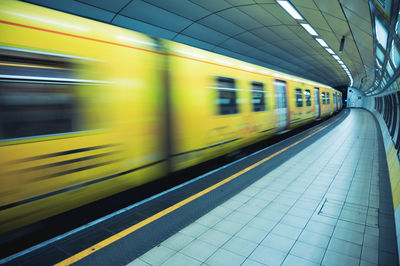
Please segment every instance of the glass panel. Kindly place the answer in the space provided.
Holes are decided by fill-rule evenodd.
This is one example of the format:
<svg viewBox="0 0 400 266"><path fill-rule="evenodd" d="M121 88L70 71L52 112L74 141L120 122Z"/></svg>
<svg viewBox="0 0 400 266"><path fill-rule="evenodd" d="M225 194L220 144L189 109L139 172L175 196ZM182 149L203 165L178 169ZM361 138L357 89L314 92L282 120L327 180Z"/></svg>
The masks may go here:
<svg viewBox="0 0 400 266"><path fill-rule="evenodd" d="M379 59L381 63L384 62L384 58L385 56L384 54L378 46L376 49L376 55L378 59Z"/></svg>
<svg viewBox="0 0 400 266"><path fill-rule="evenodd" d="M258 112L265 111L266 109L265 103L264 84L259 82L252 82L252 96L253 110L254 112Z"/></svg>
<svg viewBox="0 0 400 266"><path fill-rule="evenodd" d="M380 21L379 19L375 17L375 25L376 35L377 41L381 44L384 49L386 49L387 45L387 39L388 35L387 31L384 26Z"/></svg>
<svg viewBox="0 0 400 266"><path fill-rule="evenodd" d="M400 37L400 28L399 30L400 24L399 26L400 22L400 10L398 16L398 21L396 23L395 30L398 36Z"/></svg>
<svg viewBox="0 0 400 266"><path fill-rule="evenodd" d="M296 88L296 106L298 107L302 107L303 105L302 90L300 88Z"/></svg>
<svg viewBox="0 0 400 266"><path fill-rule="evenodd" d="M0 74L4 79L0 80L0 139L5 139L64 133L80 130L79 124L78 105L76 94L77 85L74 79L77 75L76 70L77 66L62 57L43 55L39 55L33 52L18 51L6 50L0 49Z"/></svg>
<svg viewBox="0 0 400 266"><path fill-rule="evenodd" d="M304 95L305 93L306 101L306 106L311 106L312 104L311 99L311 95L310 90L305 90Z"/></svg>
<svg viewBox="0 0 400 266"><path fill-rule="evenodd" d="M399 67L400 63L400 55L399 51L394 42L392 42L392 47L390 53L390 57L392 61L392 62L396 69Z"/></svg>
<svg viewBox="0 0 400 266"><path fill-rule="evenodd" d="M235 86L235 80L231 78L219 77L217 78L218 92L218 97L216 101L216 102L219 106L219 114L221 115L225 115L238 113L237 100L237 98Z"/></svg>
<svg viewBox="0 0 400 266"><path fill-rule="evenodd" d="M390 67L390 63L388 60L386 68L387 72L389 75L389 77L392 77L394 73L394 72L391 66Z"/></svg>

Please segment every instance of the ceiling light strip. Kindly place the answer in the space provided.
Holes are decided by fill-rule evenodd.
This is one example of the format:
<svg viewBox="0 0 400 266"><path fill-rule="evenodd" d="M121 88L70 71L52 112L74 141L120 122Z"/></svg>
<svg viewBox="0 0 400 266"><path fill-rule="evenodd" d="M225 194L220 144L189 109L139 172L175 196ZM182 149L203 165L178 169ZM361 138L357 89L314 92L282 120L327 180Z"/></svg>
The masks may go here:
<svg viewBox="0 0 400 266"><path fill-rule="evenodd" d="M320 45L324 47L328 47L327 43L322 39L320 38L316 38L316 40Z"/></svg>
<svg viewBox="0 0 400 266"><path fill-rule="evenodd" d="M298 12L292 5L290 2L282 0L277 0L278 4L290 14L294 19L299 20L303 20L303 18Z"/></svg>
<svg viewBox="0 0 400 266"><path fill-rule="evenodd" d="M307 32L313 36L318 36L318 34L309 24L305 23L301 23L301 25Z"/></svg>
<svg viewBox="0 0 400 266"><path fill-rule="evenodd" d="M353 79L351 73L348 69L347 67L341 59L335 53L322 38L315 38L316 41L323 47L324 47L327 52L332 55L343 68L347 74L350 80L350 88L353 84ZM302 16L289 1L285 0L277 0L277 3L288 13L295 19L298 20L304 20ZM313 28L311 25L305 22L300 23L300 24L310 35L314 36L318 36L318 34Z"/></svg>

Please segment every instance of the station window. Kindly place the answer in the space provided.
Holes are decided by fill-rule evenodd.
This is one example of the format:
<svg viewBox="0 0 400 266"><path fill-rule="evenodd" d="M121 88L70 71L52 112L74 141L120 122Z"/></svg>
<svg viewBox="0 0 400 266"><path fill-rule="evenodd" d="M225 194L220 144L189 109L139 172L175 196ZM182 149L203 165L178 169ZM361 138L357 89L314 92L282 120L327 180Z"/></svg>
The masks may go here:
<svg viewBox="0 0 400 266"><path fill-rule="evenodd" d="M223 77L217 77L217 84L218 94L217 103L219 107L219 115L225 115L234 114L238 113L237 98L237 90L235 86L235 80L231 78Z"/></svg>
<svg viewBox="0 0 400 266"><path fill-rule="evenodd" d="M325 92L322 92L321 95L322 100L322 104L326 104Z"/></svg>
<svg viewBox="0 0 400 266"><path fill-rule="evenodd" d="M253 112L258 112L265 111L266 109L265 97L264 84L260 82L252 82L252 91L251 89L252 95Z"/></svg>
<svg viewBox="0 0 400 266"><path fill-rule="evenodd" d="M387 42L388 32L384 25L382 23L376 16L375 19L375 27L376 37L377 41L381 44L384 49L386 49L387 45Z"/></svg>
<svg viewBox="0 0 400 266"><path fill-rule="evenodd" d="M328 91L326 94L326 103L329 104L330 104L330 94Z"/></svg>
<svg viewBox="0 0 400 266"><path fill-rule="evenodd" d="M311 95L310 90L306 89L308 90L305 90L304 95L305 93L306 102L306 106L312 106L311 97Z"/></svg>
<svg viewBox="0 0 400 266"><path fill-rule="evenodd" d="M302 89L298 88L296 88L296 106L299 107L303 107L303 100L302 93Z"/></svg>
<svg viewBox="0 0 400 266"><path fill-rule="evenodd" d="M77 126L79 121L77 106L77 100L75 96L74 90L77 83L75 77L75 65L67 58L61 56L40 54L29 51L21 51L0 48L1 65L0 72L4 79L0 81L0 139L7 139L23 137L31 137L50 134L64 133L78 130Z"/></svg>
<svg viewBox="0 0 400 266"><path fill-rule="evenodd" d="M399 122L398 128L397 141L395 143L395 148L398 149L398 155L400 156L400 124ZM399 103L400 101L400 91L398 91L397 94L397 99ZM400 158L399 156L399 161L400 159ZM399 115L400 117L400 114Z"/></svg>
<svg viewBox="0 0 400 266"><path fill-rule="evenodd" d="M396 128L398 121L397 117L398 117L397 107L399 103L398 103L396 98L397 98L395 93L393 93L392 96L392 104L393 106L392 110L393 114L392 119L392 127L390 133L392 137L393 139L394 137L394 136Z"/></svg>

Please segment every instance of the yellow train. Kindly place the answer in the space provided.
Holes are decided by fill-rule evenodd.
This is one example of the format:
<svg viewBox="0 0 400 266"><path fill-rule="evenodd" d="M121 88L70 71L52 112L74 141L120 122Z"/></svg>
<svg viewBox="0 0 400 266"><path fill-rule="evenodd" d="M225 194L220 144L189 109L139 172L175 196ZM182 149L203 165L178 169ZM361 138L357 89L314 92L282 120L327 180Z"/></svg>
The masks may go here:
<svg viewBox="0 0 400 266"><path fill-rule="evenodd" d="M331 114L341 109L341 93L325 85L275 71L182 44L150 37L136 32L21 2L2 0L0 4L0 233L11 230L153 180L174 171L194 165L228 153L282 131L291 129Z"/></svg>

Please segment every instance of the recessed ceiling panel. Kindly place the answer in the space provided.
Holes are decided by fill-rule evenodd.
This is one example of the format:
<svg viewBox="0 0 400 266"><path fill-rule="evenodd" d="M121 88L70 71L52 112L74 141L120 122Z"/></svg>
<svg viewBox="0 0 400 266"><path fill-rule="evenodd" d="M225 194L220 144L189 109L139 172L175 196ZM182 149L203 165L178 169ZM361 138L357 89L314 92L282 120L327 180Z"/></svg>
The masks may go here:
<svg viewBox="0 0 400 266"><path fill-rule="evenodd" d="M320 11L326 14L330 14L332 16L339 18L343 17L343 14L340 3L339 1L335 1L319 0L314 0L317 6Z"/></svg>
<svg viewBox="0 0 400 266"><path fill-rule="evenodd" d="M257 47L261 46L265 44L265 41L255 35L250 32L245 32L236 36L236 39L243 42L255 47Z"/></svg>
<svg viewBox="0 0 400 266"><path fill-rule="evenodd" d="M223 0L213 1L195 0L189 0L193 3L198 5L211 12L216 12L232 7L232 5Z"/></svg>
<svg viewBox="0 0 400 266"><path fill-rule="evenodd" d="M350 20L353 25L359 29L355 30L353 34L357 34L359 31L363 31L368 34L371 34L371 22L370 18L369 13L368 13L363 16L362 17L362 13L354 12L349 9L346 7L344 7L344 11L348 20Z"/></svg>
<svg viewBox="0 0 400 266"><path fill-rule="evenodd" d="M241 27L246 30L250 30L256 28L262 27L263 25L252 18L243 12L236 8L232 8L219 12L218 15L231 22L235 24L240 24L240 28Z"/></svg>
<svg viewBox="0 0 400 266"><path fill-rule="evenodd" d="M282 40L288 40L295 39L298 37L285 25L281 25L277 26L272 26L268 28L273 31L276 34L282 38Z"/></svg>
<svg viewBox="0 0 400 266"><path fill-rule="evenodd" d="M161 38L170 39L174 38L174 37L178 33L171 31L167 30L159 27L142 22L134 19L119 15L117 15L114 20L113 24L121 27L126 28L145 33L147 33L151 32L152 36L156 36Z"/></svg>
<svg viewBox="0 0 400 266"><path fill-rule="evenodd" d="M254 5L242 6L238 7L238 9L254 19L260 23L264 26L280 25L281 23L278 19L268 13L258 5L252 4Z"/></svg>
<svg viewBox="0 0 400 266"><path fill-rule="evenodd" d="M190 37L182 34L179 34L174 40L178 42L192 46L197 47L201 49L212 51L215 47L215 45L199 40L195 38Z"/></svg>
<svg viewBox="0 0 400 266"><path fill-rule="evenodd" d="M252 47L246 44L235 39L233 39L231 38L220 44L219 46L229 50L233 51L237 53L241 53L245 55L248 50L252 49Z"/></svg>
<svg viewBox="0 0 400 266"><path fill-rule="evenodd" d="M282 25L294 25L298 23L279 5L277 4L273 5L269 4L264 4L259 6L268 12L268 14L272 14L274 17L280 21Z"/></svg>
<svg viewBox="0 0 400 266"><path fill-rule="evenodd" d="M254 4L254 1L252 0L223 0L225 1L232 5L233 6L247 5L251 4L250 5Z"/></svg>
<svg viewBox="0 0 400 266"><path fill-rule="evenodd" d="M230 36L233 36L245 31L244 29L226 20L218 15L210 15L198 21L198 23L199 23L215 30Z"/></svg>
<svg viewBox="0 0 400 266"><path fill-rule="evenodd" d="M207 27L197 23L194 23L184 30L182 33L183 34L202 40L207 40L207 42L217 45L221 43L229 38L229 36L223 34Z"/></svg>
<svg viewBox="0 0 400 266"><path fill-rule="evenodd" d="M59 1L37 0L27 1L28 2L47 7L51 8L83 17L92 19L107 23L111 21L114 16L114 13L104 9L105 8L101 8L83 3L71 0Z"/></svg>
<svg viewBox="0 0 400 266"><path fill-rule="evenodd" d="M313 28L319 33L321 30L326 31L330 31L331 29L325 19L321 12L319 10L306 8L299 8L299 12L301 12L301 13L310 25L313 25Z"/></svg>
<svg viewBox="0 0 400 266"><path fill-rule="evenodd" d="M192 21L180 16L142 1L133 1L123 9L120 13L122 15L141 21L163 28L174 31L179 32L188 26L192 23Z"/></svg>
<svg viewBox="0 0 400 266"><path fill-rule="evenodd" d="M143 0L146 2L153 5L166 10L172 13L177 14L186 18L190 20L195 21L208 15L212 13L208 10L188 0L169 0L165 1L155 0ZM114 0L113 0L109 2L114 2Z"/></svg>
<svg viewBox="0 0 400 266"><path fill-rule="evenodd" d="M313 9L316 10L318 9L314 2L314 0L291 0L291 2L298 10L302 10L301 8Z"/></svg>
<svg viewBox="0 0 400 266"><path fill-rule="evenodd" d="M282 38L277 34L270 29L265 27L261 28L251 30L252 33L256 35L263 40L268 43L268 42L272 42L282 40Z"/></svg>
<svg viewBox="0 0 400 266"><path fill-rule="evenodd" d="M370 12L369 8L367 4L364 3L367 1L363 0L341 0L340 2L343 8L345 8L349 9L353 12L357 14L358 14L365 19L371 20L370 19Z"/></svg>
<svg viewBox="0 0 400 266"><path fill-rule="evenodd" d="M340 36L344 36L350 34L347 22L345 20L339 19L335 17L328 14L325 14L325 18L330 27L331 28L333 33Z"/></svg>
<svg viewBox="0 0 400 266"><path fill-rule="evenodd" d="M274 0L254 0L254 2L256 2L258 4L274 4L277 2Z"/></svg>
<svg viewBox="0 0 400 266"><path fill-rule="evenodd" d="M76 2L79 2L86 3L92 6L98 7L112 12L116 13L122 9L126 4L130 2L130 0L115 0L111 1L107 0L80 0Z"/></svg>

